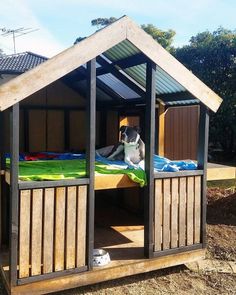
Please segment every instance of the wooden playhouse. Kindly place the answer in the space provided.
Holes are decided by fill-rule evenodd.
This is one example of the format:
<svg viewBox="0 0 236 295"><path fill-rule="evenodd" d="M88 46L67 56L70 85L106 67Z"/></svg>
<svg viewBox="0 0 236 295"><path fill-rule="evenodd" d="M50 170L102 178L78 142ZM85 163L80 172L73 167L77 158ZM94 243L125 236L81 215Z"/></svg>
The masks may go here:
<svg viewBox="0 0 236 295"><path fill-rule="evenodd" d="M33 69L13 79L0 87L0 113L1 127L0 131L1 173L1 253L0 268L5 287L9 294L43 294L95 283L185 263L204 257L206 242L206 169L208 141L209 110L216 112L222 101L219 97L126 16L111 25L99 31L70 48ZM198 128L197 157L198 169L194 170L174 172L153 172L153 154L157 153L160 140L158 132L158 116L163 103L189 100L194 99L200 110ZM143 130L141 135L146 145L145 167L146 185L142 188L125 174L105 174L95 173L95 148L113 144L118 141L119 125L125 124L139 124ZM86 156L83 177L52 180L21 180L19 166L19 153L40 152L85 152ZM103 267L93 267L93 248L105 248L110 254L111 262ZM10 154L10 164L5 161L5 153Z"/></svg>

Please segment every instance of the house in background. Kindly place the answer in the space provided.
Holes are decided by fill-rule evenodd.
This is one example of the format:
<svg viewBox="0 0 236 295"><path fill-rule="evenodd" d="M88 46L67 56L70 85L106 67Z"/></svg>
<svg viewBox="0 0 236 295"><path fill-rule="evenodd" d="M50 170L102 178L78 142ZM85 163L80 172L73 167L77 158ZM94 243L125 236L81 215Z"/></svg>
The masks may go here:
<svg viewBox="0 0 236 295"><path fill-rule="evenodd" d="M47 58L31 52L24 52L22 53L8 55L1 57L0 58L0 85L10 80L18 75L23 73L35 67L43 62L47 60Z"/></svg>

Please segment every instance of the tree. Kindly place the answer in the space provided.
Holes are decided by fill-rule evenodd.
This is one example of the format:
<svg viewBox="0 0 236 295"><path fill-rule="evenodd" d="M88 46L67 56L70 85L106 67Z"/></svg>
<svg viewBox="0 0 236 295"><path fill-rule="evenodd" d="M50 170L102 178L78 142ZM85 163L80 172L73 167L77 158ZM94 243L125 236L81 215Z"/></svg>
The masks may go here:
<svg viewBox="0 0 236 295"><path fill-rule="evenodd" d="M87 37L79 37L74 41L74 45L80 42L86 38Z"/></svg>
<svg viewBox="0 0 236 295"><path fill-rule="evenodd" d="M164 31L159 29L155 26L152 24L148 24L146 25L141 25L141 28L147 33L152 36L154 40L155 40L166 49L169 50L173 49L172 48L173 39L176 33L174 30L172 30Z"/></svg>
<svg viewBox="0 0 236 295"><path fill-rule="evenodd" d="M98 30L112 23L118 19L114 17L109 17L111 18L100 18L94 19L91 21L91 25L94 26L96 26ZM74 44L76 44L80 42L87 37L79 37L75 40Z"/></svg>
<svg viewBox="0 0 236 295"><path fill-rule="evenodd" d="M174 53L177 59L184 64L197 76L202 80L211 88L224 99L224 100L218 112L211 115L210 132L210 140L216 147L219 143L226 154L232 154L232 152L236 150L236 70L236 31L227 30L221 27L212 33L208 31L200 33L190 39L190 44L181 48L177 48Z"/></svg>
<svg viewBox="0 0 236 295"><path fill-rule="evenodd" d="M176 33L173 30L163 31L159 29L155 26L152 24L148 24L146 25L144 24L140 27L150 35L152 36L154 40L155 40L161 45L168 50L171 50L172 48L171 46L173 42L173 39ZM91 25L93 26L97 26L99 29L104 27L112 23L118 19L114 17L109 17L111 18L100 18L94 19L91 21Z"/></svg>
<svg viewBox="0 0 236 295"><path fill-rule="evenodd" d="M100 28L104 27L116 21L118 19L115 17L111 17L109 18L100 18L94 19L91 21L91 25L94 26L98 26L96 27Z"/></svg>

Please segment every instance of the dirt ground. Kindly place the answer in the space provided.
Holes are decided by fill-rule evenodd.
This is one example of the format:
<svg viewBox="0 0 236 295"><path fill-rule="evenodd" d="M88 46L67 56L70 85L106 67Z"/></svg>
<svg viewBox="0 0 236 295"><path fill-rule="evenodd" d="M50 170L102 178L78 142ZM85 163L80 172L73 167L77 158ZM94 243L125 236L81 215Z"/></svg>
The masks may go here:
<svg viewBox="0 0 236 295"><path fill-rule="evenodd" d="M57 294L77 295L81 294L88 295L121 295L130 294L135 295L148 294L165 295L169 294L184 295L195 295L199 294L210 295L214 295L218 294L225 295L236 295L236 275L211 272L203 273L205 272L198 273L190 271L186 266L179 266L130 277L98 284L58 293ZM206 258L231 261L236 261L236 193L231 189L226 189L213 188L208 189L207 222L207 251Z"/></svg>
<svg viewBox="0 0 236 295"><path fill-rule="evenodd" d="M91 286L83 287L72 290L61 292L56 294L79 295L79 294L90 295L121 295L130 294L134 295L149 294L165 295L169 294L184 295L194 294L214 295L218 294L225 295L236 295L236 275L211 272L196 272L190 271L186 266L179 266L153 272L102 283ZM236 193L233 193L232 189L226 189L212 188L208 190L207 230L207 239L208 245L206 258L231 261L236 261ZM1 294L5 294L2 290Z"/></svg>

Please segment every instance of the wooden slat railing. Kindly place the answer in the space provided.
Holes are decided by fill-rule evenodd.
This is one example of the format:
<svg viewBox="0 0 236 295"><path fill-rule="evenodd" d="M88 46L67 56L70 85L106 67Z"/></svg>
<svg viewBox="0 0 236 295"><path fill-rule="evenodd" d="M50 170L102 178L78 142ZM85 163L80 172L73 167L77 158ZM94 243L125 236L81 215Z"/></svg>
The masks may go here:
<svg viewBox="0 0 236 295"><path fill-rule="evenodd" d="M201 179L202 175L195 175L190 175L182 177L164 178L155 179L155 196L154 200L155 204L154 225L154 252L176 249L190 246L200 244L201 210Z"/></svg>
<svg viewBox="0 0 236 295"><path fill-rule="evenodd" d="M72 269L77 269L85 266L86 262L86 233L87 185L76 186L47 188L20 190L20 203L19 230L19 268L18 279L25 279L31 277L49 274L60 271L64 271Z"/></svg>

